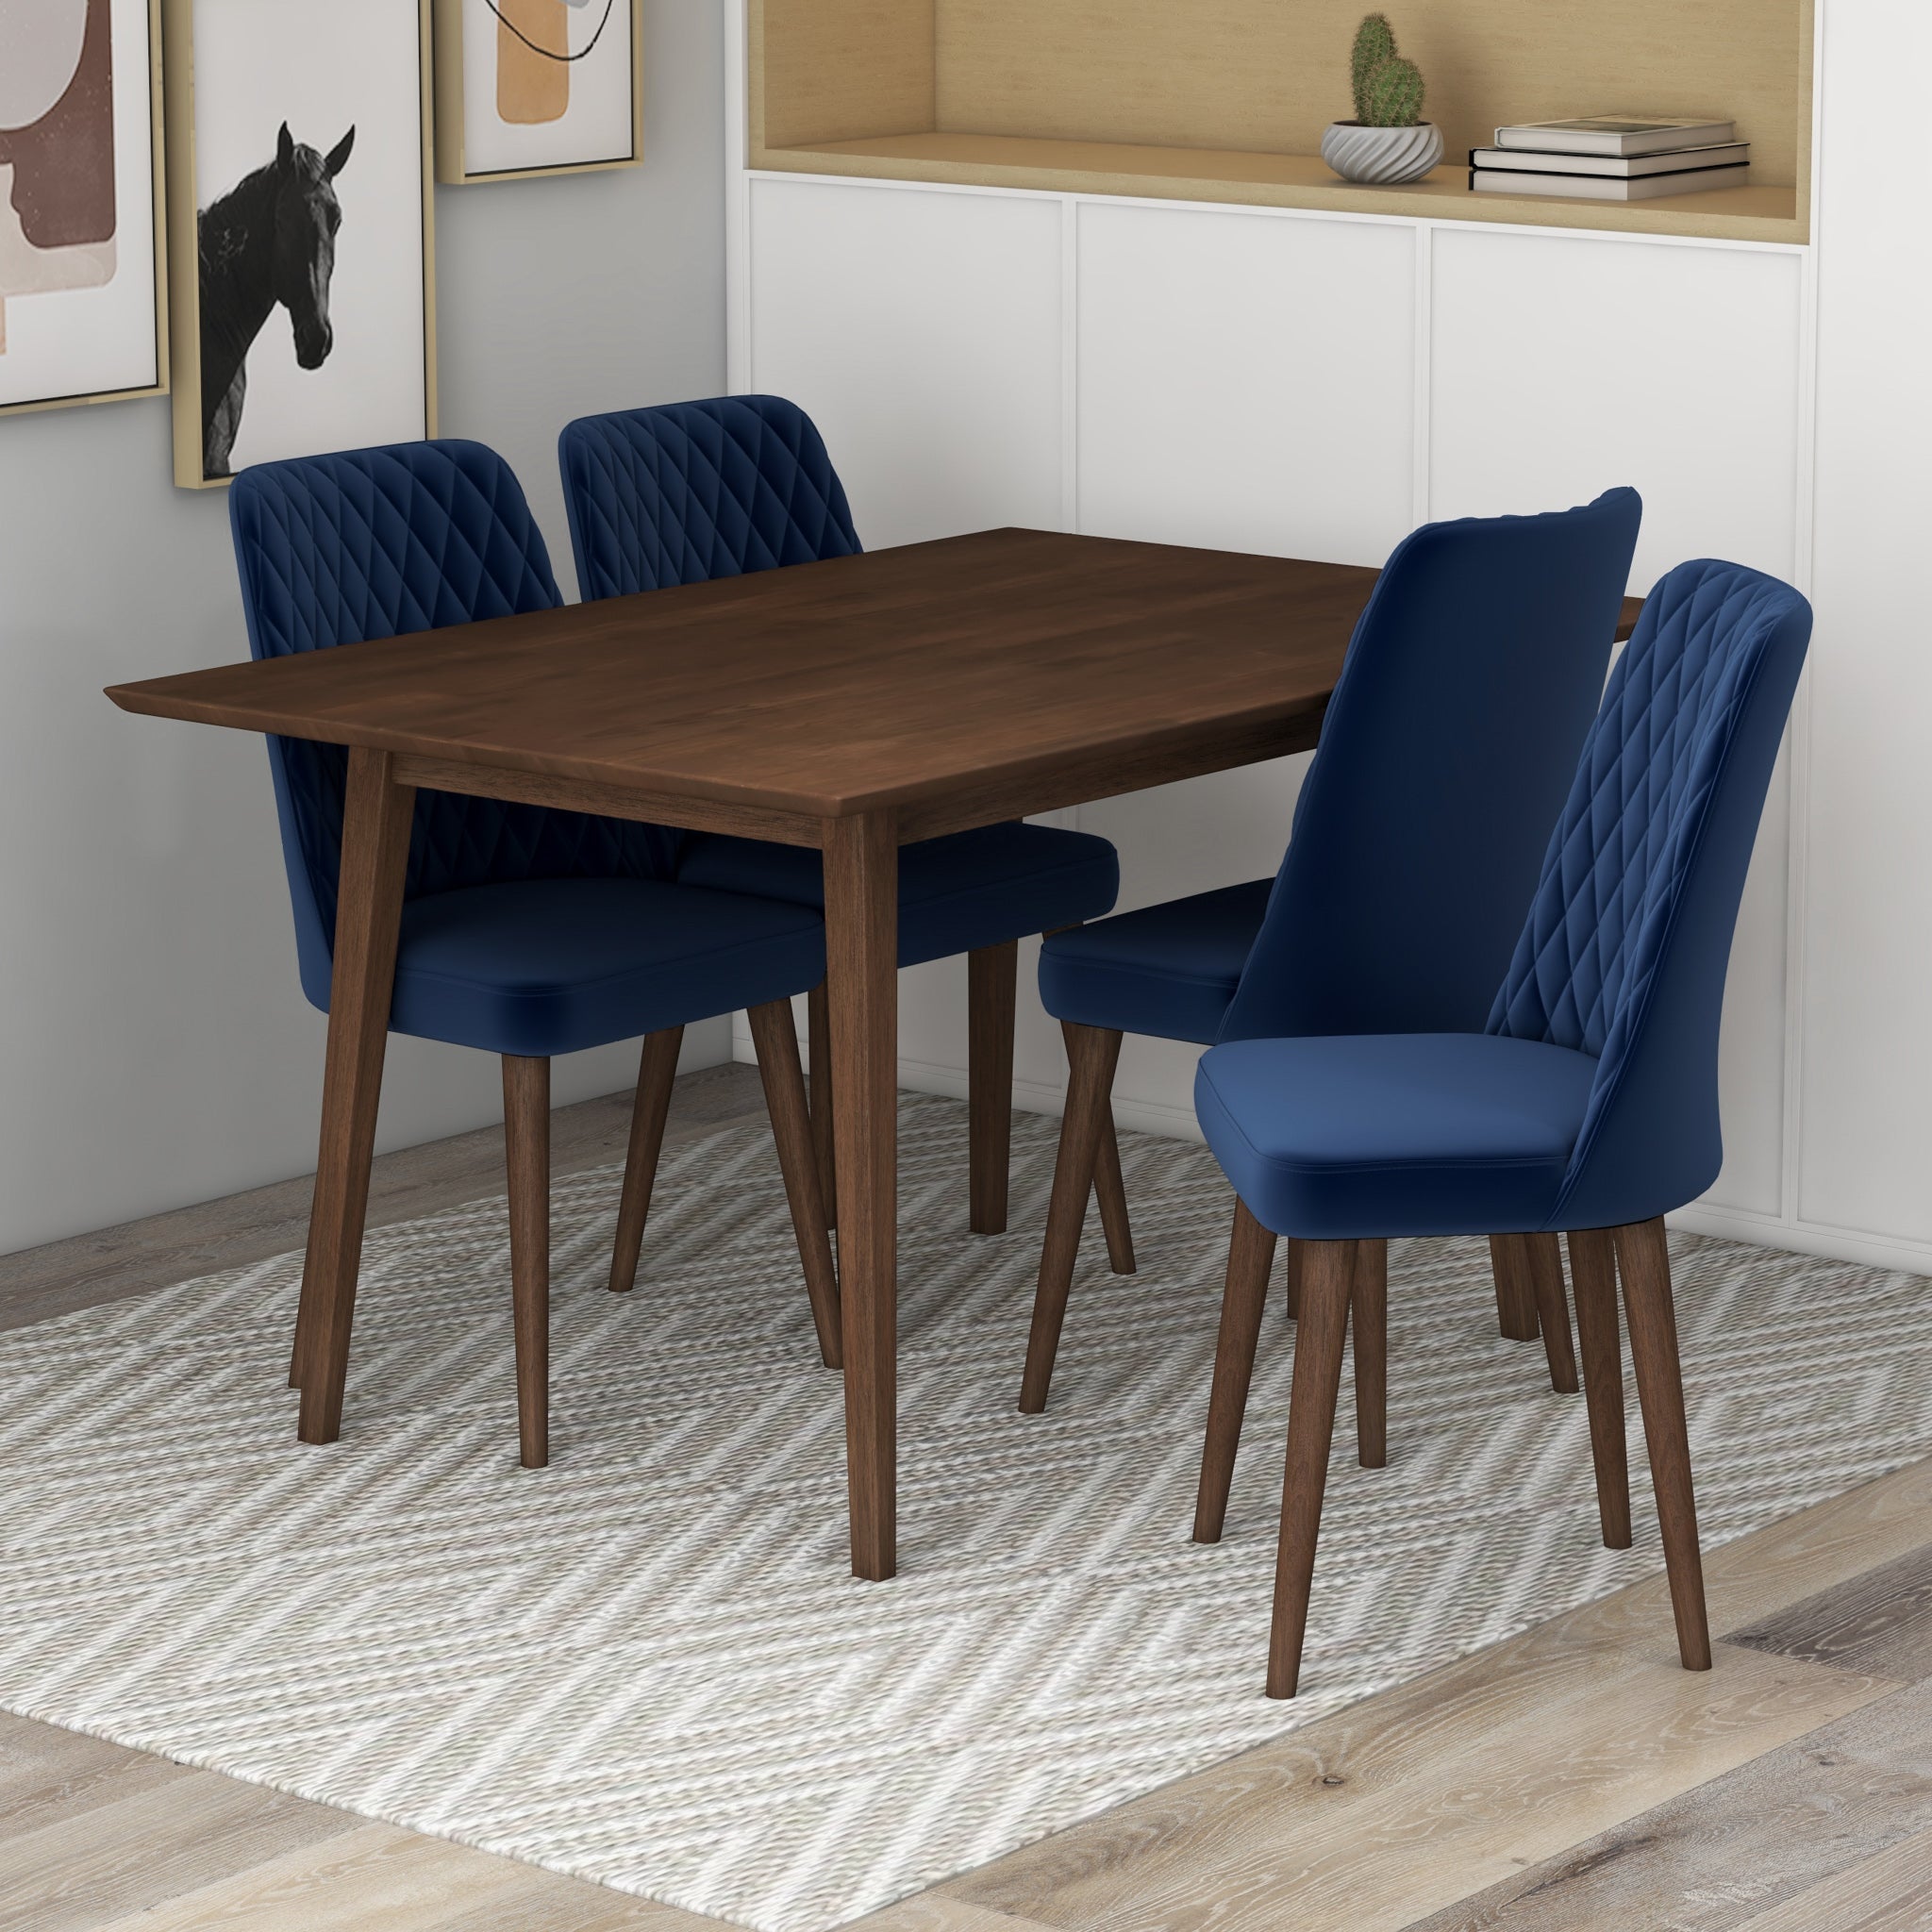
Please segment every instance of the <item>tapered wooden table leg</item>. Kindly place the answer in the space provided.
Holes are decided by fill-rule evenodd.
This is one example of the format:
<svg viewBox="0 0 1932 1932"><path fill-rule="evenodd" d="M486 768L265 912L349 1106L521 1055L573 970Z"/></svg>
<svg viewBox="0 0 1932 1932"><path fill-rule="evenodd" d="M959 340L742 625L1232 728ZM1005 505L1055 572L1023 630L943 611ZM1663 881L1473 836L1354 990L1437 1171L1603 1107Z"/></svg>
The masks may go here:
<svg viewBox="0 0 1932 1932"><path fill-rule="evenodd" d="M325 1444L338 1439L367 1201L415 791L393 782L391 755L360 747L349 751L319 1154L298 1320L298 1345L302 1351L299 1440Z"/></svg>
<svg viewBox="0 0 1932 1932"><path fill-rule="evenodd" d="M895 1574L896 1389L896 1004L898 845L894 814L875 812L826 821L824 857L827 979L834 1089L838 1096L834 1118L853 1573L860 1577L881 1581Z"/></svg>

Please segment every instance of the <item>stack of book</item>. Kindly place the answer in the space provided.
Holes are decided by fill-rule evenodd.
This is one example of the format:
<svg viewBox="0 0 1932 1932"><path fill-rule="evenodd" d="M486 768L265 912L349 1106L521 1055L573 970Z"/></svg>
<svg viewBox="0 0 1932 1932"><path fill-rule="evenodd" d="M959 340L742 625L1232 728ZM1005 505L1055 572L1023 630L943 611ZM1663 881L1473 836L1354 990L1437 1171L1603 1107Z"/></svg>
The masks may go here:
<svg viewBox="0 0 1932 1932"><path fill-rule="evenodd" d="M1507 125L1496 129L1495 146L1472 150L1470 185L1473 192L1633 201L1744 184L1748 177L1749 145L1736 141L1734 123L1611 116Z"/></svg>

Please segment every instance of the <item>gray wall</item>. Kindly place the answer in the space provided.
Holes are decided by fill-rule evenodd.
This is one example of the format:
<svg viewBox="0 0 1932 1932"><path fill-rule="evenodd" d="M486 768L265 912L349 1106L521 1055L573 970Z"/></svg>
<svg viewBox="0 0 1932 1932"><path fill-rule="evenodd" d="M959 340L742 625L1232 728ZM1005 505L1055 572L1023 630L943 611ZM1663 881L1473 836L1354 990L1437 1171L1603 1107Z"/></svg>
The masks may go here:
<svg viewBox="0 0 1932 1932"><path fill-rule="evenodd" d="M301 1000L265 758L258 739L123 715L99 695L104 685L245 656L224 495L172 487L168 405L150 400L0 420L0 1252L306 1172L313 1165L325 1022ZM553 452L557 429L573 414L724 390L722 13L691 0L645 0L646 164L641 171L438 191L437 214L441 427L502 449L528 488L567 590L573 580ZM398 1039L391 1048L380 1142L391 1148L482 1124L501 1113L497 1066L490 1057ZM636 1062L625 1047L558 1064L558 1103L627 1085ZM687 1064L728 1058L728 1028L693 1029Z"/></svg>

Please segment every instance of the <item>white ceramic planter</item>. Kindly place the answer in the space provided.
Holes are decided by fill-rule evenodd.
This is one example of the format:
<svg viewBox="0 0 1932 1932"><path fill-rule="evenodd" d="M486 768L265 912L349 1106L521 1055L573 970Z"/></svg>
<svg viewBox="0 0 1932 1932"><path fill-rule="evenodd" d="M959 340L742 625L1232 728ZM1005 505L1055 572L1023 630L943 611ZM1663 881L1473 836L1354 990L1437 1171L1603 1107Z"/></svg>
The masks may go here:
<svg viewBox="0 0 1932 1932"><path fill-rule="evenodd" d="M1441 129L1430 122L1407 126L1366 126L1353 121L1332 123L1323 135L1322 158L1336 174L1350 181L1384 185L1403 183L1424 175L1441 159L1443 145Z"/></svg>

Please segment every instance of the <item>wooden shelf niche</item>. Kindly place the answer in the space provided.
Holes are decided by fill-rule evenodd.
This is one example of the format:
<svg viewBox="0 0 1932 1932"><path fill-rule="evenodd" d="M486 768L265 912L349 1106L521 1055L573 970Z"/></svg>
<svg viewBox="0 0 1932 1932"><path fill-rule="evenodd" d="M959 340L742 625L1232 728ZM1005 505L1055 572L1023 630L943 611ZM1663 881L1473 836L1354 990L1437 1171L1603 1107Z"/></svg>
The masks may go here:
<svg viewBox="0 0 1932 1932"><path fill-rule="evenodd" d="M756 169L1789 242L1808 240L1811 0L1384 0L1404 51L1419 60L1429 85L1427 115L1442 126L1449 160L1425 180L1389 190L1342 183L1318 158L1322 129L1349 110L1347 55L1363 0L750 0L750 164ZM1620 110L1732 118L1754 150L1749 186L1632 204L1471 193L1462 157L1502 123Z"/></svg>

